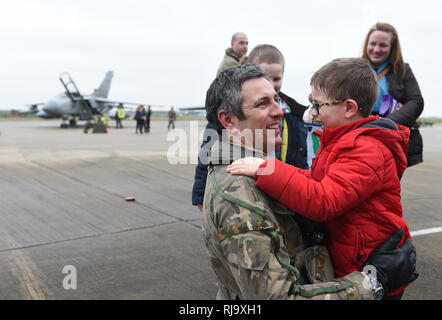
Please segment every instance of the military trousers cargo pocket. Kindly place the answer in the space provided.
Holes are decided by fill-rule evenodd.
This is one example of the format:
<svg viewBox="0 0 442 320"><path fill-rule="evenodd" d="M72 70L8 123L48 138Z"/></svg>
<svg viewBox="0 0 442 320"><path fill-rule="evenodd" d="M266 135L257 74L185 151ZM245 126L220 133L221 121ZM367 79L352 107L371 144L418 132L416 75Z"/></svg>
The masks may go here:
<svg viewBox="0 0 442 320"><path fill-rule="evenodd" d="M239 251L238 262L241 267L245 269L252 270L261 271L265 268L269 261L271 250L272 243L270 237L251 233L247 233L246 235L241 235L239 238Z"/></svg>
<svg viewBox="0 0 442 320"><path fill-rule="evenodd" d="M324 282L331 280L335 278L333 266L332 261L329 254L327 249L323 246L313 246L306 249L301 256L303 257L302 265L301 269L303 275L307 281L307 282L312 284Z"/></svg>

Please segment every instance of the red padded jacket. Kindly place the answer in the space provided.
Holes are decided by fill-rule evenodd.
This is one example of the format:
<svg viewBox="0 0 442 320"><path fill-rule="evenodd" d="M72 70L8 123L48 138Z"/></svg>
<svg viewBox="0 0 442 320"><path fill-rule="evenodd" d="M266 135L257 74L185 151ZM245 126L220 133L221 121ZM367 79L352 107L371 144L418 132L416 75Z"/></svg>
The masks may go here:
<svg viewBox="0 0 442 320"><path fill-rule="evenodd" d="M406 237L410 238L409 228L402 216L400 177L408 165L406 160L409 137L409 129L390 120L376 116L367 118L334 128L324 128L322 132L316 132L321 144L310 170L299 169L274 159L268 159L260 167L276 166L271 174L256 175L256 185L275 199L301 215L315 221L325 221L327 245L334 264L336 276L340 277L357 270L362 272L362 265L375 248L399 228L404 229L404 237L399 245L401 246ZM404 289L394 290L395 295Z"/></svg>

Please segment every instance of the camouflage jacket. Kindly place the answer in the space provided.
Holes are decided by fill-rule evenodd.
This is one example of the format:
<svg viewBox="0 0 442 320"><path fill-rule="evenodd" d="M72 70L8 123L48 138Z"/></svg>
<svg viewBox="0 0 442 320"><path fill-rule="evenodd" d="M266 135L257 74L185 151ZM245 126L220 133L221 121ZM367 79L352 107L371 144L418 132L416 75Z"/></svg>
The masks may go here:
<svg viewBox="0 0 442 320"><path fill-rule="evenodd" d="M212 146L209 158L210 163L205 192L202 230L208 254L218 281L218 299L306 299L307 295L298 292L321 292L310 298L317 299L373 299L368 278L364 273L354 272L342 278L334 279L332 263L325 247L320 246L306 247L298 225L294 219L294 213L255 187L255 182L253 178L225 173L226 166L236 159L248 156L263 157L257 153L231 144L222 140ZM265 212L267 219L246 207L227 200L219 194L220 189L224 194L241 200L254 206ZM302 271L297 273L282 264L289 263ZM276 228L276 237L272 238L267 232L272 227ZM348 287L337 292L332 292L337 285ZM329 288L328 292L317 288ZM219 187L217 192L213 179ZM276 246L276 238L279 242Z"/></svg>

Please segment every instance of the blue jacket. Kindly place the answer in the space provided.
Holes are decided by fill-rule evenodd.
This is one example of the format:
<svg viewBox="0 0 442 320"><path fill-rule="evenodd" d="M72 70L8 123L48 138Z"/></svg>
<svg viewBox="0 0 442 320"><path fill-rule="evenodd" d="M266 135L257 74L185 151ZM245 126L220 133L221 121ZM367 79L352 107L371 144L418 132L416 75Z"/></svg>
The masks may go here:
<svg viewBox="0 0 442 320"><path fill-rule="evenodd" d="M200 160L202 157L202 153L205 153L205 157L207 160L207 153L210 148L204 148L205 145L211 141L210 135L204 134L204 137L207 137L202 143L200 151L200 155L198 158L198 164L195 171L194 183L192 193L192 205L202 204L203 202L204 195L208 171L207 170L207 164L203 164ZM209 121L206 126L205 131L211 129L215 130L214 125Z"/></svg>
<svg viewBox="0 0 442 320"><path fill-rule="evenodd" d="M291 112L284 115L287 124L288 136L288 143L286 159L286 163L302 169L308 169L307 156L307 142L306 144L308 129L303 120L303 115L307 107L300 104L292 98L281 92L278 95L287 103L291 110Z"/></svg>

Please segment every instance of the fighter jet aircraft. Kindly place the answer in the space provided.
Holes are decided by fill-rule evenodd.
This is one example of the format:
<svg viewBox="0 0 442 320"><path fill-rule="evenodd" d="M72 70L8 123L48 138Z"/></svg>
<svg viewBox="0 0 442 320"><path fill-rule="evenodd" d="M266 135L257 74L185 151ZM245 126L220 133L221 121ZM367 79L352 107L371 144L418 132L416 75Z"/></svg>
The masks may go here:
<svg viewBox="0 0 442 320"><path fill-rule="evenodd" d="M92 120L94 115L106 114L120 104L139 105L142 103L115 101L107 100L113 75L113 71L108 71L98 89L94 89L93 93L89 95L82 95L79 91L75 83L67 71L61 74L59 79L66 91L60 94L46 102L31 104L29 110L20 113L24 115L31 113L35 114L39 117L47 119L58 118L62 118L61 128L67 128L68 124L64 122L69 119L69 127L70 126L76 126L77 117L80 120ZM127 112L129 115L131 112Z"/></svg>

